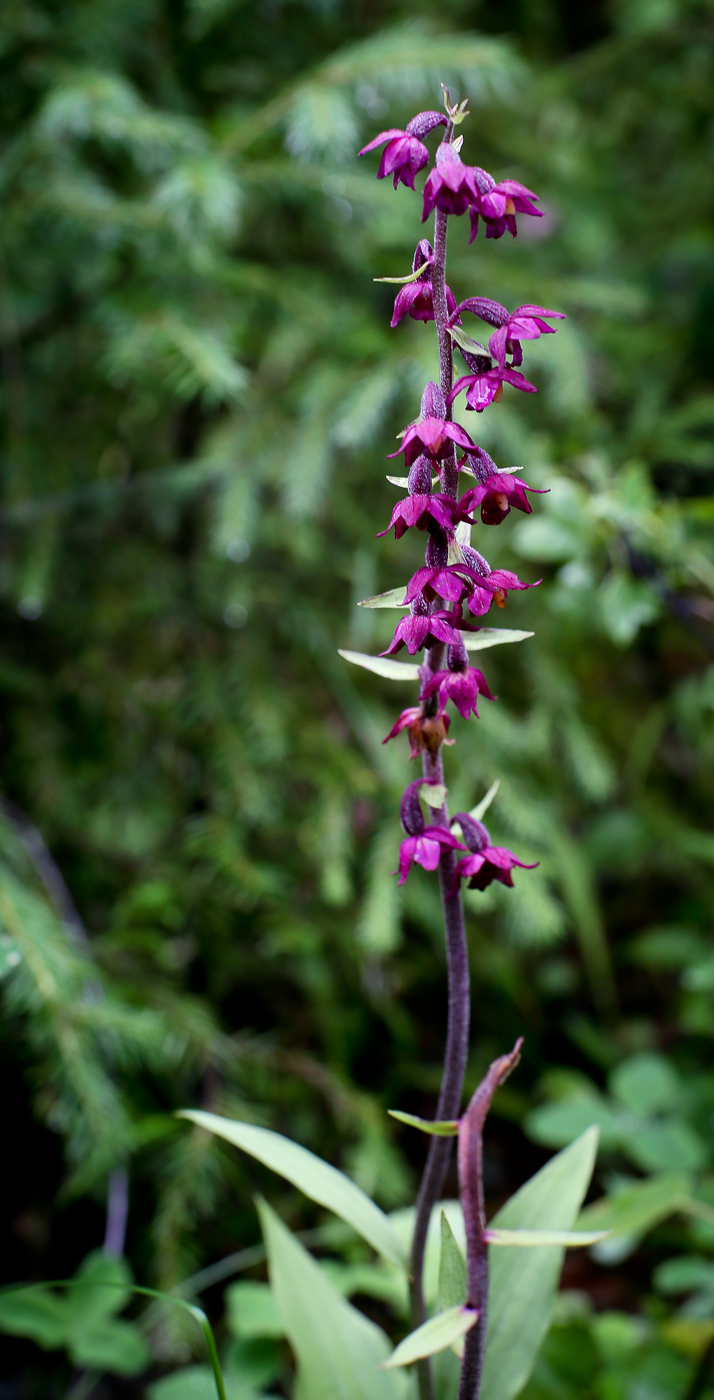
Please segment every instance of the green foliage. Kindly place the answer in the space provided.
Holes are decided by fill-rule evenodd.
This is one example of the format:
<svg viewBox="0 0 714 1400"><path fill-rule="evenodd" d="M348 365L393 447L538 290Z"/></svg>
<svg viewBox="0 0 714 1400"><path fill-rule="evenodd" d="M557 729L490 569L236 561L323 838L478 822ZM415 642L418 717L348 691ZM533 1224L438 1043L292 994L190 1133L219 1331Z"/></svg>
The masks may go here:
<svg viewBox="0 0 714 1400"><path fill-rule="evenodd" d="M0 1331L29 1338L48 1350L66 1349L74 1365L130 1376L145 1370L150 1360L148 1346L136 1325L116 1316L125 1308L131 1293L131 1273L126 1261L96 1251L86 1257L75 1277L75 1285L61 1294L49 1289L36 1288L0 1294Z"/></svg>
<svg viewBox="0 0 714 1400"><path fill-rule="evenodd" d="M415 410L435 352L421 325L386 326L394 289L372 280L409 272L419 200L376 183L353 152L377 131L439 102L441 79L470 100L465 158L538 189L549 216L508 246L450 234L450 281L456 295L492 294L511 307L534 298L569 313L556 336L526 348L538 396L506 395L473 433L498 460L547 490L530 516L478 534L490 560L542 585L510 599L500 636L536 634L529 647L492 646L478 658L500 700L467 725L454 720L447 778L458 811L502 780L487 817L494 840L541 864L509 889L467 895L475 996L471 1082L511 1033L526 1031L526 1059L491 1128L493 1160L511 1187L527 1175L519 1119L555 1147L601 1122L603 1205L588 1206L580 1221L630 1241L608 1280L633 1310L556 1321L527 1399L681 1397L706 1344L703 1319L676 1317L681 1295L646 1290L649 1264L711 1256L712 839L714 672L711 662L713 389L711 136L714 50L706 6L623 0L615 6L418 7L283 6L195 0L180 7L15 1L0 14L2 240L0 250L2 788L45 836L81 911L89 939L78 943L10 823L0 826L0 960L3 1070L16 1102L29 1090L39 1127L20 1116L10 1161L15 1218L6 1253L13 1276L53 1276L56 1249L73 1250L64 1274L99 1240L108 1173L127 1164L131 1174L130 1245L137 1271L168 1286L255 1239L252 1172L213 1137L176 1126L171 1111L186 1104L274 1128L346 1169L388 1211L407 1202L421 1140L386 1120L387 1104L433 1119L446 987L433 891L425 879L396 891L397 798L408 772L404 739L380 746L408 689L339 662L337 647L372 656L389 639L389 610L353 606L366 597L398 592L417 557L413 541L372 542L396 498L383 452ZM161 1321L151 1336L156 1356L181 1360L190 1341ZM345 1291L368 1265L347 1251L339 1263ZM404 1296L383 1271L369 1307ZM599 1263L581 1257L583 1288L598 1296ZM314 1207L293 1197L294 1228L315 1226ZM205 1385L202 1368L154 1385ZM429 1265L432 1300L438 1291L438 1229Z"/></svg>

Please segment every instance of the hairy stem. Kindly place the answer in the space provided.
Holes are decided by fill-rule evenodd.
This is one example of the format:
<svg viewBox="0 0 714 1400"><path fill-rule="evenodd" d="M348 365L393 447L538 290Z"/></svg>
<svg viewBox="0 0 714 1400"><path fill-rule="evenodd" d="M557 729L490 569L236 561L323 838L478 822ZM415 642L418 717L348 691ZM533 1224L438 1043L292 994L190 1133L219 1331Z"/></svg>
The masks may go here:
<svg viewBox="0 0 714 1400"><path fill-rule="evenodd" d="M439 879L444 917L448 983L448 1022L443 1076L437 1109L437 1119L452 1119L459 1116L468 1049L470 1000L468 957L463 907L460 893L449 897L456 860L455 851L443 850L439 865ZM410 1263L411 1326L415 1327L425 1320L422 1276L427 1233L433 1208L440 1197L453 1143L447 1138L432 1137L417 1199L415 1224ZM445 280L448 215L437 209L435 216L434 261L432 268L432 294L439 349L440 385L446 400L453 383L453 351L446 325L448 317ZM456 500L458 492L458 474L454 455L441 466L441 490ZM418 1362L419 1400L433 1400L433 1379L430 1361ZM435 755L425 751L423 758L424 777L443 782L443 763L440 751ZM436 645L427 655L424 674L439 670L443 648ZM436 818L449 827L448 808L445 804ZM452 130L450 125L445 139L450 140Z"/></svg>

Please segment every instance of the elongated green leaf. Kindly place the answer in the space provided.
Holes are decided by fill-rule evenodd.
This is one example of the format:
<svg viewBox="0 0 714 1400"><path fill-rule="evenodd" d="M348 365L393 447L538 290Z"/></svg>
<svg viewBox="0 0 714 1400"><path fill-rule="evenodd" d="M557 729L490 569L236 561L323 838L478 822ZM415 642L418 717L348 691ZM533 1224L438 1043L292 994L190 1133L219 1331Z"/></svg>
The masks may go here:
<svg viewBox="0 0 714 1400"><path fill-rule="evenodd" d="M363 600L358 603L358 607L365 607L373 609L392 608L401 608L407 606L404 596L406 585L401 586Z"/></svg>
<svg viewBox="0 0 714 1400"><path fill-rule="evenodd" d="M490 806L496 796L500 786L500 780L496 779L481 801L470 811L469 815L476 820L481 820Z"/></svg>
<svg viewBox="0 0 714 1400"><path fill-rule="evenodd" d="M426 264L422 264L418 269L403 277L390 277L374 278L373 282L396 284L407 284L415 281L425 272Z"/></svg>
<svg viewBox="0 0 714 1400"><path fill-rule="evenodd" d="M489 353L487 348L470 336L458 326L449 327L449 333L453 340L462 348L471 353L485 355Z"/></svg>
<svg viewBox="0 0 714 1400"><path fill-rule="evenodd" d="M684 1173L665 1173L653 1177L646 1181L636 1183L613 1195L602 1198L584 1209L575 1223L578 1229L603 1229L618 1235L632 1235L641 1233L668 1216L683 1209L692 1187L691 1177Z"/></svg>
<svg viewBox="0 0 714 1400"><path fill-rule="evenodd" d="M416 665L399 662L387 657L372 656L348 650L338 649L339 654L346 660L387 679L411 681L418 680L420 667Z"/></svg>
<svg viewBox="0 0 714 1400"><path fill-rule="evenodd" d="M268 1256L271 1283L286 1330L298 1362L297 1392L302 1400L402 1400L403 1389L392 1374L379 1368L388 1357L389 1343L384 1333L343 1298L325 1272L288 1230L265 1202L259 1201L258 1205Z"/></svg>
<svg viewBox="0 0 714 1400"><path fill-rule="evenodd" d="M409 1365L415 1361L442 1351L460 1341L477 1321L478 1312L460 1305L452 1307L430 1319L410 1334L397 1346L389 1360L383 1363L383 1369L402 1367Z"/></svg>
<svg viewBox="0 0 714 1400"><path fill-rule="evenodd" d="M513 643L530 638L535 633L526 631L503 629L482 628L477 634L463 633L463 639L467 652L475 651L506 643Z"/></svg>
<svg viewBox="0 0 714 1400"><path fill-rule="evenodd" d="M381 1254L391 1262L401 1266L405 1265L405 1251L388 1218L357 1185L342 1173L300 1145L270 1130L198 1110L190 1110L179 1115L218 1135L249 1154L302 1190L308 1197L329 1209L349 1224Z"/></svg>
<svg viewBox="0 0 714 1400"><path fill-rule="evenodd" d="M569 1248L588 1246L599 1242L610 1235L610 1231L583 1231L506 1229L490 1228L485 1232L488 1244L497 1246L536 1247L555 1245Z"/></svg>
<svg viewBox="0 0 714 1400"><path fill-rule="evenodd" d="M409 484L409 480L408 476L399 476L387 474L385 480L407 491ZM432 491L439 486L439 477L432 477L431 486ZM475 475L471 471L469 475ZM464 471L465 467L459 470Z"/></svg>
<svg viewBox="0 0 714 1400"><path fill-rule="evenodd" d="M425 1120L415 1115L395 1110L388 1110L388 1115L407 1125L418 1129L428 1134L438 1136L456 1136L458 1132L459 1120L449 1120L435 1121Z"/></svg>
<svg viewBox="0 0 714 1400"><path fill-rule="evenodd" d="M439 1270L439 1294L440 1308L444 1311L457 1306L462 1306L466 1303L467 1289L467 1281L465 1261L448 1220L446 1213L442 1208L440 1219L441 1237L441 1246Z"/></svg>
<svg viewBox="0 0 714 1400"><path fill-rule="evenodd" d="M549 1325L564 1252L560 1246L544 1246L526 1251L499 1249L490 1252L491 1276L487 1333L481 1400L511 1400L522 1388L531 1372L538 1350ZM597 1150L597 1128L589 1128L578 1140L562 1151L516 1193L495 1218L492 1229L572 1230L590 1180Z"/></svg>

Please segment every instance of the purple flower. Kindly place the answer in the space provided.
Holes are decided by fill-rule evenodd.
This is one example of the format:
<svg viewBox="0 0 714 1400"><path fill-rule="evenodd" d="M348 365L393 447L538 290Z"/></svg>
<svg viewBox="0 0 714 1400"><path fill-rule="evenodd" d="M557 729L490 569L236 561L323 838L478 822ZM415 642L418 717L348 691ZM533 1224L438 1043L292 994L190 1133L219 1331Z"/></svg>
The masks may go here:
<svg viewBox="0 0 714 1400"><path fill-rule="evenodd" d="M382 741L383 745L406 729L410 744L410 760L416 758L425 750L436 754L442 744L453 744L454 740L447 740L446 735L450 722L449 716L442 711L436 716L424 716L420 705L404 710L387 736Z"/></svg>
<svg viewBox="0 0 714 1400"><path fill-rule="evenodd" d="M506 179L497 184L487 172L479 170L479 174L491 186L481 192L478 199L474 201L470 211L471 230L470 243L476 237L478 230L478 219L480 214L486 224L486 238L500 238L508 228L514 238L517 234L515 213L520 212L537 217L543 217L543 211L536 209L531 201L539 197L517 181Z"/></svg>
<svg viewBox="0 0 714 1400"><path fill-rule="evenodd" d="M435 166L430 173L425 184L422 220L423 223L435 207L448 214L462 215L470 205L478 203L481 195L481 184L487 191L488 185L481 180L482 173L479 168L465 166L451 144L443 143L437 149Z"/></svg>
<svg viewBox="0 0 714 1400"><path fill-rule="evenodd" d="M467 389L466 400L466 407L480 413L493 402L499 402L503 392L503 383L506 382L525 392L537 392L536 388L518 371L511 368L494 367L475 372L459 378L448 396L448 402L452 403L456 396L465 388Z"/></svg>
<svg viewBox="0 0 714 1400"><path fill-rule="evenodd" d="M438 494L414 494L403 499L395 505L388 527L377 534L377 538L386 535L394 525L396 540L400 539L407 529L413 527L423 530L427 528L430 518L443 530L452 531L454 527L454 512L457 504L449 497Z"/></svg>
<svg viewBox="0 0 714 1400"><path fill-rule="evenodd" d="M404 434L400 448L394 453L387 455L392 459L404 451L407 467L411 465L421 454L432 460L440 460L453 451L452 444L467 453L477 453L479 450L465 431L460 425L437 417L426 417L409 426Z"/></svg>
<svg viewBox="0 0 714 1400"><path fill-rule="evenodd" d="M459 860L456 867L449 896L453 898L459 887L461 880L469 879L469 888L484 890L495 880L512 888L511 870L515 867L530 869L536 868L539 862L529 865L519 860L508 849L488 846L479 852L471 854Z"/></svg>
<svg viewBox="0 0 714 1400"><path fill-rule="evenodd" d="M435 594L451 602L459 602L471 592L475 581L481 581L481 573L465 564L456 564L440 567L423 567L414 574L407 585L405 601L410 604L420 593Z"/></svg>
<svg viewBox="0 0 714 1400"><path fill-rule="evenodd" d="M500 367L504 369L506 353L512 355L512 365L522 365L521 341L536 339L543 333L555 333L555 329L547 325L545 318L565 319L565 314L530 304L521 305L512 313L498 303L486 298L468 298L450 313L449 325L457 324L456 318L466 309L497 328L489 341L489 351Z"/></svg>
<svg viewBox="0 0 714 1400"><path fill-rule="evenodd" d="M389 129L380 133L359 152L359 157L386 143L376 178L380 179L392 174L395 191L399 182L414 190L414 176L429 162L429 151L421 138L436 127L448 123L445 115L435 112L422 112L412 119L405 129Z"/></svg>
<svg viewBox="0 0 714 1400"><path fill-rule="evenodd" d="M413 319L425 322L434 320L432 285L431 280L418 280L402 287L395 300L393 315L390 326L394 329L407 314ZM446 292L447 307L450 317L455 310L456 306L454 295L447 285ZM458 324L455 320L452 324Z"/></svg>
<svg viewBox="0 0 714 1400"><path fill-rule="evenodd" d="M399 886L405 882L413 861L422 866L425 870L432 871L437 868L443 849L466 849L447 828L436 826L427 826L418 834L409 836L401 843L399 859Z"/></svg>
<svg viewBox="0 0 714 1400"><path fill-rule="evenodd" d="M471 613L476 616L481 617L485 615L493 602L499 607L504 608L508 592L512 590L517 591L537 586L540 580L532 584L525 583L509 570L492 570L487 578L482 578L474 585L473 590L468 599L468 606Z"/></svg>
<svg viewBox="0 0 714 1400"><path fill-rule="evenodd" d="M458 645L460 641L459 635L451 623L454 615L444 610L440 610L435 613L425 615L420 613L407 615L398 623L391 645L379 655L394 655L406 645L409 654L413 655L424 646L429 647L439 643Z"/></svg>
<svg viewBox="0 0 714 1400"><path fill-rule="evenodd" d="M488 477L486 481L466 491L459 500L457 508L457 520L465 519L480 505L482 523L489 525L500 524L513 507L525 513L531 513L532 509L525 492L546 493L545 489L532 487L514 475L497 473Z"/></svg>
<svg viewBox="0 0 714 1400"><path fill-rule="evenodd" d="M439 696L439 703L442 709L447 700L451 700L462 717L466 720L472 713L478 717L477 704L478 695L482 694L489 700L495 700L481 671L476 668L467 668L460 670L435 672L426 684L422 698L427 699L438 690Z"/></svg>

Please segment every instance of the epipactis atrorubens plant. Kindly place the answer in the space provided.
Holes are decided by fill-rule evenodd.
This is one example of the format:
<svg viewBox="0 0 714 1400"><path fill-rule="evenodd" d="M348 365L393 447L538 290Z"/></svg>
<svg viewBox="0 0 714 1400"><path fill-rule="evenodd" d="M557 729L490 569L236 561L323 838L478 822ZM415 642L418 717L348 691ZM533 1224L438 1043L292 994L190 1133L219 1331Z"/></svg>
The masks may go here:
<svg viewBox="0 0 714 1400"><path fill-rule="evenodd" d="M414 176L430 162L425 136L444 127L423 192L422 224L434 212L434 238L418 242L410 275L397 295L391 324L394 328L406 317L436 324L440 383L428 382L423 392L419 419L404 430L396 457L404 453L407 494L393 509L390 525L398 541L410 527L427 534L425 563L407 583L403 601L410 607L383 656L421 653L419 704L403 710L384 742L407 730L412 758L421 756L424 777L408 784L399 809L405 836L399 855L399 884L404 883L413 862L438 873L443 906L448 967L449 1016L444 1071L436 1117L439 1121L458 1120L468 1048L470 1003L468 960L461 883L483 891L493 880L512 886L512 868L525 865L508 849L493 846L485 824L464 812L449 819L441 754L451 720L446 707L451 703L463 719L478 716L478 698L495 699L481 670L469 665L469 650L478 650L480 623L494 603L503 608L509 591L532 587L507 570L493 569L470 541L477 511L484 526L499 525L513 508L530 514L528 494L535 489L495 462L452 417L453 403L464 392L466 409L478 413L501 399L505 384L528 394L537 390L522 374L522 342L555 332L549 323L564 314L528 303L511 312L486 296L471 296L457 304L445 278L449 218L469 215L471 243L483 221L487 239L517 234L516 214L541 217L536 195L514 179L497 182L483 169L463 163L455 130L467 115L466 104L453 104L445 88L445 113L422 111L405 128L382 131L359 154L384 147L377 176L414 189ZM486 1333L488 1276L481 1164L481 1131L493 1092L516 1064L520 1046L492 1066L465 1115L459 1138L459 1178L467 1241L467 1306L473 1318L464 1346L459 1400L474 1400L479 1392ZM433 1135L418 1197L410 1263L412 1324L424 1323L423 1266L429 1220L443 1186L451 1145L448 1138ZM485 347L463 328L466 312L492 329ZM425 1398L432 1392L427 1362L420 1363L420 1389ZM466 372L454 382L454 348L465 362ZM422 799L431 809L425 820Z"/></svg>
<svg viewBox="0 0 714 1400"><path fill-rule="evenodd" d="M421 758L423 776L407 785L400 807L404 834L399 861L399 882L404 883L414 862L438 874L443 904L448 972L448 1021L445 1063L435 1122L426 1122L395 1110L393 1116L431 1136L415 1210L410 1249L391 1220L348 1177L272 1130L194 1109L184 1115L248 1153L345 1221L382 1257L381 1269L399 1269L409 1280L412 1331L393 1349L385 1333L345 1300L329 1277L264 1201L259 1204L274 1301L297 1358L300 1400L405 1400L399 1369L416 1363L420 1400L435 1395L431 1357L450 1348L460 1357L459 1400L477 1400L483 1380L483 1400L514 1400L528 1378L549 1321L565 1245L594 1243L603 1234L572 1231L592 1173L598 1130L589 1129L526 1183L487 1227L483 1208L482 1131L493 1094L518 1062L521 1042L492 1064L463 1115L461 1104L469 1034L469 974L461 884L484 890L494 879L511 886L513 867L525 865L510 851L492 845L481 807L449 819L442 761L452 704L464 719L477 715L478 696L493 699L483 672L469 665L469 651L530 634L482 629L491 605L503 606L509 591L529 587L508 570L493 570L470 541L476 511L484 525L498 525L513 508L530 513L527 484L496 464L451 417L454 399L465 390L467 408L480 412L502 396L504 384L535 393L520 371L522 342L550 332L561 313L526 304L512 313L486 297L471 297L457 306L446 281L447 220L468 213L472 240L482 220L487 237L516 236L516 214L539 216L535 195L513 179L497 182L481 168L464 165L454 131L468 113L445 94L447 113L421 112L403 130L382 131L361 154L384 146L378 174L414 189L414 177L430 160L424 137L439 127L445 130L424 189L423 220L435 212L434 242L419 241L410 276L395 299L394 327L406 316L436 323L440 382L425 386L419 419L402 434L407 494L391 514L396 539L413 527L427 536L425 563L405 587L367 603L410 608L381 658L342 654L378 674L421 678L419 703L403 712L384 742L407 730L413 756ZM466 1245L466 1260L445 1211L441 1218L439 1312L427 1318L423 1279L433 1213L444 1183L453 1137L457 1137L460 1205L450 1216ZM493 328L486 348L462 329L467 312ZM424 655L419 669L392 659L402 649ZM453 383L454 344L469 371ZM499 1258L489 1277L488 1250L497 1245ZM460 475L470 483L459 496Z"/></svg>

